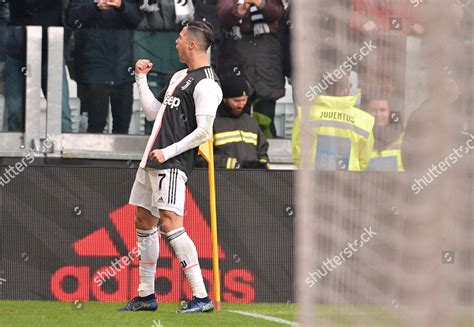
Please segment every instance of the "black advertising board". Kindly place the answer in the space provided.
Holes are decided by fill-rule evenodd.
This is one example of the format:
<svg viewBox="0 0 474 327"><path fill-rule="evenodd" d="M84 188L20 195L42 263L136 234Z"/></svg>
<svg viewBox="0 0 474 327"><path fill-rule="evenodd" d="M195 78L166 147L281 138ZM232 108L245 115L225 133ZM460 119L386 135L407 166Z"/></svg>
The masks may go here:
<svg viewBox="0 0 474 327"><path fill-rule="evenodd" d="M411 294L410 283L404 282L426 274L425 269L410 271L414 259L428 260L442 269L452 269L456 277L451 280L460 303L473 304L474 288L471 279L473 266L472 230L472 175L459 180L445 176L418 195L412 191L413 178L407 174L359 173L322 173L316 175L315 192L306 196L313 200L313 218L309 227L314 235L310 250L312 271L308 271L305 282L314 290L317 303L392 304L393 299ZM137 246L134 225L134 208L127 203L137 169L130 168L37 166L26 169L0 188L0 299L17 299L79 301L125 301L136 295L138 284ZM295 172L251 170L231 171L217 170L216 175L218 228L221 275L221 297L224 302L245 303L257 302L284 303L294 302L295 203L294 194ZM192 174L186 193L185 228L197 247L204 279L210 291L213 282L208 179L207 170L195 169ZM449 218L463 228L453 233L446 233L445 238L449 242L431 257L423 258L423 252L408 243L432 237L420 228L418 213L420 209L434 204L432 197L441 191L446 197L435 208L451 203L457 204L449 212ZM161 239L155 290L160 301L177 302L191 297L191 292L178 261L165 241ZM364 243L355 244L360 238Z"/></svg>
<svg viewBox="0 0 474 327"><path fill-rule="evenodd" d="M5 281L0 288L0 299L32 299L74 301L125 301L136 295L138 284L138 262L136 258L136 238L134 228L134 207L127 204L136 169L109 168L29 167L0 189L1 207L0 275ZM293 216L285 209L291 206L292 173L288 172L266 172L253 171L239 172L217 171L217 202L222 299L226 302L286 302L292 300L293 229ZM207 170L194 170L186 193L185 227L197 246L204 278L208 288L212 287L212 263L209 194ZM176 302L190 297L191 293L179 263L163 237L160 241L160 257L158 263L156 288L159 300Z"/></svg>

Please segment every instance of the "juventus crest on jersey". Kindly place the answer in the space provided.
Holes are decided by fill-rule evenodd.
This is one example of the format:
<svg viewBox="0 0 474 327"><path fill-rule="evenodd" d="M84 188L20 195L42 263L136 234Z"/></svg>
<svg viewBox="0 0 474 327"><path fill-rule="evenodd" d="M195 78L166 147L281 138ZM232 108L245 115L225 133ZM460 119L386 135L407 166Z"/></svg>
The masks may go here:
<svg viewBox="0 0 474 327"><path fill-rule="evenodd" d="M151 152L156 149L162 149L174 143L178 142L197 128L196 115L205 115L215 117L217 108L212 105L206 105L206 100L214 96L220 96L221 94L218 77L210 66L207 66L192 70L184 69L174 74L170 81L170 83L160 94L157 98L161 103L161 108L155 121L153 130L147 145L142 161L141 166L159 169L177 168L185 172L188 177L193 165L197 152L197 148L187 151L161 164L148 159Z"/></svg>

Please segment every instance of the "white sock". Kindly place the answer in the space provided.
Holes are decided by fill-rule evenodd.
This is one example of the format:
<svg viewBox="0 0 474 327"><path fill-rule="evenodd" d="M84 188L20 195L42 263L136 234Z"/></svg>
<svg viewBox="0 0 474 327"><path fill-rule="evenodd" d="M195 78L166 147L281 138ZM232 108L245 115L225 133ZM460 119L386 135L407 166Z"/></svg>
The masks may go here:
<svg viewBox="0 0 474 327"><path fill-rule="evenodd" d="M155 293L155 278L156 268L159 252L159 241L157 227L150 230L144 230L136 229L139 251L140 255L139 260L139 279L140 281L138 291L140 297L144 297Z"/></svg>
<svg viewBox="0 0 474 327"><path fill-rule="evenodd" d="M183 227L181 227L166 234L167 239L172 247L177 257L180 261L180 263L191 287L193 295L199 298L204 298L208 296L204 283L198 259L197 251L193 241L190 238Z"/></svg>

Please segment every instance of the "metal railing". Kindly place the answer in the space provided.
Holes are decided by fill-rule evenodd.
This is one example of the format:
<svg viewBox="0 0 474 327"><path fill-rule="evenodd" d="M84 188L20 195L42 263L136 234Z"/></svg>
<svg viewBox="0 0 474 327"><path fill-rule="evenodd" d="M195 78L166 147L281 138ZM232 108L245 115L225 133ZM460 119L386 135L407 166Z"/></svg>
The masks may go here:
<svg viewBox="0 0 474 327"><path fill-rule="evenodd" d="M41 80L42 55L42 26L27 26L26 31L27 48L26 63L21 72L25 75L25 117L24 132L6 132L0 133L0 157L22 157L32 150L39 157L66 158L106 159L121 160L140 160L148 138L146 135L62 133L62 112L64 61L64 27L48 27L48 57L47 80L48 85L46 97L47 101L42 97ZM273 163L292 163L291 152L291 144L289 139L270 140L270 158ZM74 131L76 127L80 118L78 107L74 106L71 117ZM46 139L53 140L53 146L47 147L41 146ZM142 114L134 119L143 119ZM78 99L70 98L70 103Z"/></svg>

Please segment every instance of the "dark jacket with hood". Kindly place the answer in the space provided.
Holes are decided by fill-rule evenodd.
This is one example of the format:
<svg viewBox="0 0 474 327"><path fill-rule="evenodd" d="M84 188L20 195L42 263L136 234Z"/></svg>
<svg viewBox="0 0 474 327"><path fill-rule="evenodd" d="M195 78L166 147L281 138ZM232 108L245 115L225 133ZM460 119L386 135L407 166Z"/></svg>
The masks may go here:
<svg viewBox="0 0 474 327"><path fill-rule="evenodd" d="M99 84L118 85L134 81L133 70L134 65L132 55L133 31L139 24L141 20L137 2L133 0L123 0L120 9L100 10L94 0L71 0L66 12L66 24L75 30L75 67L78 83L89 84Z"/></svg>
<svg viewBox="0 0 474 327"><path fill-rule="evenodd" d="M279 21L284 12L283 6L281 0L266 0L264 7L260 10L269 28L270 33L259 35L255 37L253 31L253 25L249 13L243 18L237 16L235 12L236 0L219 0L217 6L217 12L219 21L225 37L221 37L218 64L219 76L226 79L226 74L233 74L234 67L238 67L244 74L253 89L259 97L270 99L277 99L283 97L285 93L284 84L285 84L281 58L281 47L278 34ZM236 39L230 34L234 26L240 26L240 30L242 35L242 39Z"/></svg>
<svg viewBox="0 0 474 327"><path fill-rule="evenodd" d="M31 25L43 27L43 38L42 49L44 61L46 60L47 46L47 28L50 26L63 26L62 22L63 0L14 0L9 2L9 9L10 13L7 44L6 46L8 55L16 59L25 60L26 56L26 31L25 26Z"/></svg>
<svg viewBox="0 0 474 327"><path fill-rule="evenodd" d="M8 2L0 2L0 26L3 26L7 24L8 23L10 14L9 13L9 6Z"/></svg>

